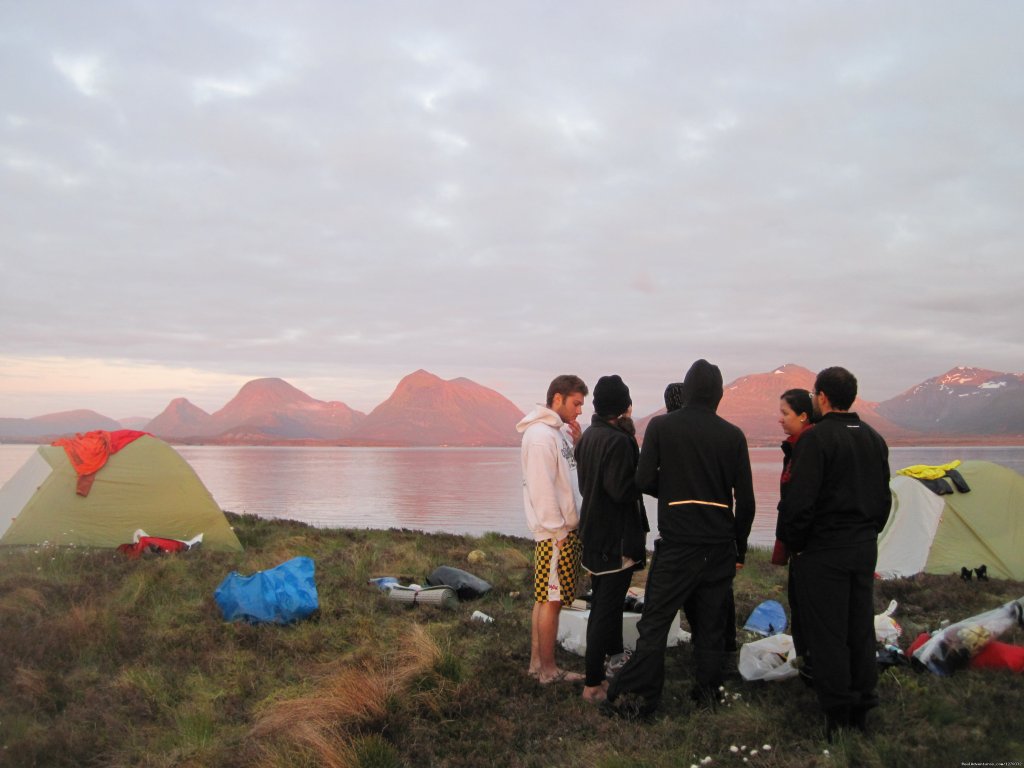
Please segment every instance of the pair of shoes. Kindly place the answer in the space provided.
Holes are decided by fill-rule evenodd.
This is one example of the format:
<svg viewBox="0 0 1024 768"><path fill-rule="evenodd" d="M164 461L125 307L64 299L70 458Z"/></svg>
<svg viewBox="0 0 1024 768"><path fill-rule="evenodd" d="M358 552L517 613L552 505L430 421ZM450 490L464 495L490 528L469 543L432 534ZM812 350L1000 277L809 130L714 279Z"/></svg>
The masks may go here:
<svg viewBox="0 0 1024 768"><path fill-rule="evenodd" d="M579 682L584 680L584 676L579 673L572 672L565 670L559 670L555 675L547 679L543 679L538 675L537 680L542 685L550 685L563 682Z"/></svg>
<svg viewBox="0 0 1024 768"><path fill-rule="evenodd" d="M978 581L988 581L989 579L987 572L987 566L983 564L977 568L974 572L977 577Z"/></svg>
<svg viewBox="0 0 1024 768"><path fill-rule="evenodd" d="M612 655L606 662L605 667L605 675L608 680L612 679L625 665L629 660L632 654L632 650L627 649L621 653Z"/></svg>

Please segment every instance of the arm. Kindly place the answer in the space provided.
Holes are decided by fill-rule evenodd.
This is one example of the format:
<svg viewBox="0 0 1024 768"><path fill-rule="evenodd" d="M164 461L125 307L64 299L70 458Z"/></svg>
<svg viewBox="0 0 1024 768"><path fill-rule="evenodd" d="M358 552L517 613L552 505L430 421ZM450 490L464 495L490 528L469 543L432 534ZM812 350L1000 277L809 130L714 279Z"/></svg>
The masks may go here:
<svg viewBox="0 0 1024 768"><path fill-rule="evenodd" d="M800 552L806 547L815 512L815 506L820 490L823 464L822 457L815 430L812 430L797 443L794 453L791 475L785 500L780 511L784 521L785 542L790 552Z"/></svg>
<svg viewBox="0 0 1024 768"><path fill-rule="evenodd" d="M551 538L556 538L565 525L565 518L560 507L557 489L559 455L553 443L538 443L530 444L527 454L525 478L526 488L534 514L540 527L551 534Z"/></svg>
<svg viewBox="0 0 1024 768"><path fill-rule="evenodd" d="M618 503L634 500L640 497L640 492L635 482L635 468L633 464L633 447L626 439L616 439L612 443L606 456L602 480L602 484L605 491L611 499Z"/></svg>
<svg viewBox="0 0 1024 768"><path fill-rule="evenodd" d="M880 435L878 441L881 447L881 483L879 487L880 491L876 519L876 530L879 534L883 530L888 520L890 514L892 503L892 499L891 488L889 484L890 478L888 455L888 447Z"/></svg>
<svg viewBox="0 0 1024 768"><path fill-rule="evenodd" d="M756 509L748 447L745 437L741 436L741 442L737 451L737 473L734 490L735 512L735 534L737 553L737 563L743 564L747 548L747 542L754 518Z"/></svg>
<svg viewBox="0 0 1024 768"><path fill-rule="evenodd" d="M649 424L644 439L635 476L635 483L640 491L654 497L658 497L658 483L660 463L660 452L658 442L658 419L654 418Z"/></svg>

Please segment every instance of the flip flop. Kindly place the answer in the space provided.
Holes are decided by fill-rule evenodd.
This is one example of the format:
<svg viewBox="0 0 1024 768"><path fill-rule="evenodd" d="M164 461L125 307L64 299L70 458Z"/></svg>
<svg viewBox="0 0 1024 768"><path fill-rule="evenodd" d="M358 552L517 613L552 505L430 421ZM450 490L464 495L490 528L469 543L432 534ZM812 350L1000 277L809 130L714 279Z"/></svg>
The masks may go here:
<svg viewBox="0 0 1024 768"><path fill-rule="evenodd" d="M582 674L565 670L559 670L554 676L547 680L544 680L538 677L538 682L542 685L549 685L562 682L582 682L585 678Z"/></svg>

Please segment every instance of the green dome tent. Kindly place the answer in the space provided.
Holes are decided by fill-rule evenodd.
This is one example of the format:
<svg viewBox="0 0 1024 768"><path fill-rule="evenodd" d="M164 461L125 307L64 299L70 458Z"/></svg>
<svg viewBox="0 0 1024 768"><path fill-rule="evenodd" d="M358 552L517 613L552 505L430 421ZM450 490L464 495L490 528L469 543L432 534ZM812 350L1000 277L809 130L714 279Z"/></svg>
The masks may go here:
<svg viewBox="0 0 1024 768"><path fill-rule="evenodd" d="M135 531L142 528L148 535L187 541L202 533L202 547L222 551L243 549L224 514L189 464L167 443L146 434L113 453L98 472L87 496L76 495L78 475L61 446L40 446L0 490L0 546L52 544L97 547L113 547L132 542Z"/></svg>
<svg viewBox="0 0 1024 768"><path fill-rule="evenodd" d="M896 474L889 483L893 493L893 506L889 519L879 538L876 572L883 578L905 577L921 572L940 574L959 573L962 567L973 569L985 564L989 576L1024 581L1024 477L1010 469L987 461L964 461L957 468L971 491L937 495L917 479Z"/></svg>

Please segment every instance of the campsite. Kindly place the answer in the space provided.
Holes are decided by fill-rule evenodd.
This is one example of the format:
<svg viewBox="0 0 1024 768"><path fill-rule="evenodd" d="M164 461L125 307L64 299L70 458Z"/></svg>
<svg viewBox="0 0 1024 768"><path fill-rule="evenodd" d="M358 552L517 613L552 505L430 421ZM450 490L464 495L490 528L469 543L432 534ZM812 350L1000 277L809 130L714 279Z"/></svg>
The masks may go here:
<svg viewBox="0 0 1024 768"><path fill-rule="evenodd" d="M962 670L947 678L898 666L882 672L882 706L872 714L870 734L826 744L810 691L799 681L749 683L731 675L717 712L694 710L684 694L692 681L686 643L669 652L665 704L652 724L611 721L580 700L578 685L541 686L527 676L532 546L529 541L495 534L467 537L409 531L323 530L297 523L228 515L243 551L197 550L129 559L112 549L73 547L0 547L0 748L5 766L600 766L912 766L1020 759L1024 751L1016 716L1023 702L1020 675L994 670ZM895 598L903 648L918 633L1024 596L1024 583L1012 580L964 581L953 573L877 582L878 611ZM217 585L232 571L251 575L301 555L315 561L320 611L290 626L224 621L212 597ZM439 564L466 569L493 584L491 593L451 608L390 602L369 579L385 576L419 584ZM767 551L755 550L736 584L738 624L766 597L785 602L785 569L770 565ZM583 660L560 650L562 664L580 671ZM470 619L475 610L494 618L491 624ZM1020 630L1005 641L1024 643Z"/></svg>

